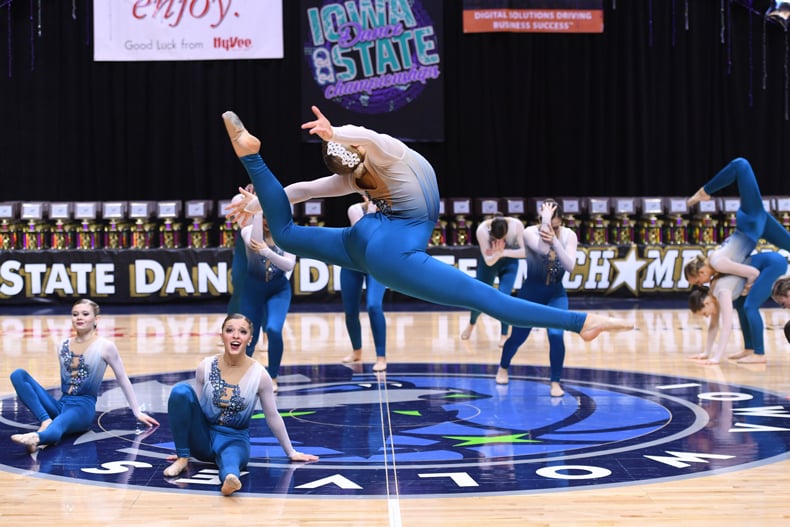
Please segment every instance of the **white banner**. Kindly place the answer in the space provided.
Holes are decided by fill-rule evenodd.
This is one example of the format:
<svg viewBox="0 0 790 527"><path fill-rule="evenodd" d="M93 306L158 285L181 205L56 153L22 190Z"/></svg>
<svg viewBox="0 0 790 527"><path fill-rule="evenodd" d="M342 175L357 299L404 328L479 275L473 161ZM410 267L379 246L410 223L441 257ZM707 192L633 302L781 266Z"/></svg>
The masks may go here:
<svg viewBox="0 0 790 527"><path fill-rule="evenodd" d="M284 58L282 0L94 0L94 61L173 61L260 59Z"/></svg>

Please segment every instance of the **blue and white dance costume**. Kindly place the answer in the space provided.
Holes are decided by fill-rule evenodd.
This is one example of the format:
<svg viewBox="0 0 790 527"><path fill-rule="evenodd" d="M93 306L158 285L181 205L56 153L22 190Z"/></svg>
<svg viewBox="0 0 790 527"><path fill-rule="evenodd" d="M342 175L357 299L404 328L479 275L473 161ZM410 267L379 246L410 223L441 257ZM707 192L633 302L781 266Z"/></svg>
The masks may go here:
<svg viewBox="0 0 790 527"><path fill-rule="evenodd" d="M240 472L250 461L250 441L249 424L259 399L266 419L266 423L290 459L296 452L291 443L282 418L277 409L270 381L263 367L257 362L251 364L237 385L226 383L222 378L218 356L204 358L196 370L195 389L188 381L174 385L168 400L168 416L177 456L185 458L192 456L200 460L217 463L220 481L224 481L229 473L240 477Z"/></svg>
<svg viewBox="0 0 790 527"><path fill-rule="evenodd" d="M347 146L356 145L364 147L367 173L357 181L352 174L328 176L317 180L290 185L286 192L258 153L239 157L253 183L277 245L291 253L371 274L377 280L391 289L425 301L482 312L513 326L528 327L550 327L578 332L582 330L587 314L562 310L536 304L503 294L454 267L430 256L425 250L438 217L439 194L434 171L426 159L397 139L356 126L333 127L333 141ZM352 227L336 228L300 226L293 223L289 201L298 202L317 197L343 196L354 193L366 193L380 212L367 215Z"/></svg>
<svg viewBox="0 0 790 527"><path fill-rule="evenodd" d="M504 238L505 243L504 252L490 256L486 255L486 249L490 247L492 239L490 235L491 224L496 218L487 219L480 223L476 231L476 237L480 251L477 264L476 275L477 280L491 286L498 277L499 281L499 291L511 296L518 273L518 259L524 256L523 239L524 227L519 219L507 217L502 218L507 224L507 232ZM474 327L480 315L480 311L472 311L470 315L469 324ZM500 326L502 336L506 336L509 331L509 325L501 321Z"/></svg>
<svg viewBox="0 0 790 527"><path fill-rule="evenodd" d="M719 272L726 273L730 272L722 261L727 259L742 264L755 248L761 238L778 247L790 251L790 233L770 214L766 211L753 169L745 158L735 158L702 187L709 196L736 181L740 198L740 206L736 214L736 230L723 242L722 246L709 256L710 265Z"/></svg>
<svg viewBox="0 0 790 527"><path fill-rule="evenodd" d="M755 355L765 355L764 334L764 322L758 309L770 298L773 284L778 278L786 274L788 270L788 261L784 256L776 252L761 252L748 257L745 263L758 269L760 273L746 296L741 296L745 285L745 278L733 275L718 276L711 285L711 292L719 302L720 316L721 320L720 349L724 348L728 340L732 325L731 316L728 316L726 302L731 302L737 313L741 328L745 350L753 350ZM712 340L716 335L711 333L708 340L711 344L706 351L710 353L712 349ZM712 356L718 356L722 353L718 352Z"/></svg>
<svg viewBox="0 0 790 527"><path fill-rule="evenodd" d="M265 242L262 213L255 213L252 218L251 223L242 227L237 238L231 277L240 281L241 286L234 285L234 292L228 306L228 313L241 313L253 322L252 333L253 337L246 350L248 357L253 355L262 327L267 336L268 372L273 379L278 377L284 346L282 333L292 296L291 287L287 273L295 267L295 256L284 252L276 246L270 246ZM243 256L242 263L247 264L244 273L237 269L236 259ZM267 245L259 251L249 246L253 240Z"/></svg>
<svg viewBox="0 0 790 527"><path fill-rule="evenodd" d="M113 369L116 379L130 406L136 413L139 407L130 381L127 376L115 344L106 338L97 337L86 349L82 355L74 354L70 348L71 339L65 339L59 347L58 358L60 366L61 388L62 396L57 400L24 369L17 369L11 373L10 379L18 397L40 422L52 419L51 424L44 430L39 432L39 444L55 444L65 435L83 432L89 429L95 416L98 393L108 365Z"/></svg>
<svg viewBox="0 0 790 527"><path fill-rule="evenodd" d="M577 239L575 232L565 227L560 227L554 244L550 245L541 239L538 224L527 228L524 233L526 252L527 276L518 294L519 298L546 305L565 311L569 308L567 292L562 283L565 273L575 266ZM560 382L565 356L564 331L550 328L547 332L549 344L550 382ZM510 336L504 344L500 360L500 367L507 370L518 349L527 340L532 328L528 327L514 327Z"/></svg>
<svg viewBox="0 0 790 527"><path fill-rule="evenodd" d="M341 268L340 274L341 284L341 295L344 311L346 328L354 351L362 349L362 333L360 321L360 311L363 282L366 287L366 305L375 347L376 357L386 357L386 321L383 308L383 298L387 288L377 281L369 274L346 268ZM352 226L367 213L375 213L375 208L368 203L357 203L349 207L348 214Z"/></svg>

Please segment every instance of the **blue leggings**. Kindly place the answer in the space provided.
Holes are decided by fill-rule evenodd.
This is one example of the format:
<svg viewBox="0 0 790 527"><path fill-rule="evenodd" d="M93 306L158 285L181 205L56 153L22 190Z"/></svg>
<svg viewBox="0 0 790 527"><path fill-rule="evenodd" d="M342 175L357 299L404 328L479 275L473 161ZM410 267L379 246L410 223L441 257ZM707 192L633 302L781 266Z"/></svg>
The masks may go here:
<svg viewBox="0 0 790 527"><path fill-rule="evenodd" d="M744 348L753 350L756 355L765 355L764 338L764 322L758 309L769 299L773 283L780 277L787 273L788 267L788 260L780 254L775 252L764 252L753 255L749 264L760 270L760 274L747 295L737 298L734 303L740 322L744 343Z"/></svg>
<svg viewBox="0 0 790 527"><path fill-rule="evenodd" d="M538 280L529 281L529 277L523 284L519 292L519 298L551 306L563 310L567 310L569 305L567 293L561 282L548 285ZM550 381L559 383L564 365L565 349L563 331L559 329L547 329L549 343L550 375ZM515 327L503 347L499 366L507 370L518 349L527 340L532 328L521 328Z"/></svg>
<svg viewBox="0 0 790 527"><path fill-rule="evenodd" d="M761 238L780 248L790 251L790 233L771 215L765 209L755 175L749 162L743 158L735 158L702 187L710 195L736 182L740 199L740 206L736 214L736 230L742 232L753 244L750 253Z"/></svg>
<svg viewBox="0 0 790 527"><path fill-rule="evenodd" d="M424 301L471 310L476 310L514 326L527 327L550 327L580 332L586 319L586 313L566 311L536 304L503 294L460 270L428 255L425 249L436 222L426 218L411 218L390 217L381 213L367 214L351 227L338 228L303 226L294 224L288 199L280 183L265 164L258 153L240 158L255 187L276 244L286 252L370 274L386 287Z"/></svg>
<svg viewBox="0 0 790 527"><path fill-rule="evenodd" d="M219 477L222 482L229 473L239 476L242 469L248 464L250 455L250 441L248 428L243 430L209 424L201 409L197 395L189 383L183 382L173 386L168 401L168 417L177 456L186 458L193 456L198 460L216 463L219 469Z"/></svg>
<svg viewBox="0 0 790 527"><path fill-rule="evenodd" d="M19 398L41 423L52 418L52 422L47 429L39 433L39 442L43 444L50 444L58 442L65 435L83 432L89 429L95 416L96 397L89 395L71 395L63 394L60 400L56 399L44 388L26 371L22 369L15 369L10 377L13 386Z"/></svg>
<svg viewBox="0 0 790 527"><path fill-rule="evenodd" d="M363 281L366 282L366 304L377 357L386 357L386 321L383 309L383 298L386 291L385 287L370 276L350 269L342 268L340 273L341 279L341 295L345 316L345 323L351 342L353 350L359 350L362 346L362 339L360 319L360 309Z"/></svg>
<svg viewBox="0 0 790 527"><path fill-rule="evenodd" d="M290 306L292 296L291 285L286 276L282 275L268 282L248 275L244 281L244 290L239 293L239 312L248 317L253 323L253 338L246 351L247 355L252 356L262 327L266 333L268 360L267 370L272 378L278 377L284 346L282 332Z"/></svg>
<svg viewBox="0 0 790 527"><path fill-rule="evenodd" d="M518 260L514 258L501 258L491 266L486 265L483 258L479 255L476 275L476 279L488 285L492 285L497 277L499 278L499 291L511 296L518 272ZM469 324L474 325L479 317L480 311L471 311ZM509 330L509 325L505 323L501 323L501 335L507 335Z"/></svg>

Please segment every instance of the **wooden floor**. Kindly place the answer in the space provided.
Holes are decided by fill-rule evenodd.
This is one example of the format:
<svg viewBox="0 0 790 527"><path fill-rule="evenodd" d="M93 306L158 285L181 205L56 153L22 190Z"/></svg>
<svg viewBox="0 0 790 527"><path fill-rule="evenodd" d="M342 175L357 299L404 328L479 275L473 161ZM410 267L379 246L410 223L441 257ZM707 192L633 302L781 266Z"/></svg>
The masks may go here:
<svg viewBox="0 0 790 527"><path fill-rule="evenodd" d="M84 527L115 525L189 525L358 526L363 527L399 525L410 526L623 526L672 525L697 526L758 525L762 527L790 525L790 461L786 460L749 469L678 481L578 491L446 499L401 499L398 518L392 518L385 499L226 498L185 493L112 488L44 479L0 470L0 525L6 527L28 525L77 525ZM790 312L776 309L765 309L768 366L726 363L717 367L701 366L686 358L702 349L704 321L681 309L617 311L616 315L634 318L637 331L601 337L588 344L568 333L566 366L657 373L726 381L790 395L790 349L781 330ZM201 314L168 314L104 315L100 321L100 333L116 340L130 376L193 369L202 358L219 350L218 332L222 313ZM468 320L465 312L388 312L388 357L391 362L498 363L498 323L483 315L471 340L462 342L458 336ZM67 310L61 315L27 316L0 316L0 397L13 393L8 373L19 366L28 369L46 386L58 385L54 346L70 330ZM284 365L337 362L349 352L342 313L295 313L289 315L286 328ZM548 364L545 330L536 330L514 359L514 364ZM371 339L363 316L367 359L373 356Z"/></svg>

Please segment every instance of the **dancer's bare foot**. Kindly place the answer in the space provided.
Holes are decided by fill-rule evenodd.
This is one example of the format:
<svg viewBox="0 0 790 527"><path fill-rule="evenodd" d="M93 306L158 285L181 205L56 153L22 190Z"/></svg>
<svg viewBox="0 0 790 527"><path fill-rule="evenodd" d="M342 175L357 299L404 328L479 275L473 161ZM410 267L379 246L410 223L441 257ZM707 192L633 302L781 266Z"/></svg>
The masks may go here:
<svg viewBox="0 0 790 527"><path fill-rule="evenodd" d="M464 340L468 340L470 337L475 327L473 324L469 324L463 331L461 334L461 339Z"/></svg>
<svg viewBox="0 0 790 527"><path fill-rule="evenodd" d="M169 466L163 471L164 477L174 477L178 475L186 469L188 465L188 458L183 457L179 457Z"/></svg>
<svg viewBox="0 0 790 527"><path fill-rule="evenodd" d="M565 393L561 386L559 382L553 382L553 380L550 384L550 395L553 397L562 397Z"/></svg>
<svg viewBox="0 0 790 527"><path fill-rule="evenodd" d="M743 350L741 352L727 356L729 360L736 360L741 359L748 356L753 355L753 352L748 350Z"/></svg>
<svg viewBox="0 0 790 527"><path fill-rule="evenodd" d="M708 354L706 353L698 353L700 354L693 355L688 358L691 360L704 360L708 359Z"/></svg>
<svg viewBox="0 0 790 527"><path fill-rule="evenodd" d="M387 365L386 358L384 357L377 357L377 361L376 362L373 366L372 368L374 372L379 372L384 371L387 369Z"/></svg>
<svg viewBox="0 0 790 527"><path fill-rule="evenodd" d="M14 434L10 436L11 440L17 443L25 446L28 453L33 453L37 450L40 440L38 432L30 432L23 434Z"/></svg>
<svg viewBox="0 0 790 527"><path fill-rule="evenodd" d="M241 483L237 475L232 474L228 474L225 478L221 488L221 493L225 496L229 496L241 488Z"/></svg>
<svg viewBox="0 0 790 527"><path fill-rule="evenodd" d="M589 313L586 318L583 326L579 334L583 340L590 341L594 339L603 332L608 331L625 331L634 329L634 323L622 319Z"/></svg>
<svg viewBox="0 0 790 527"><path fill-rule="evenodd" d="M222 115L228 135L231 140L234 151L238 157L242 157L253 154L258 153L260 148L260 141L248 132L238 116L233 111L225 111Z"/></svg>
<svg viewBox="0 0 790 527"><path fill-rule="evenodd" d="M342 363L346 364L353 363L358 363L362 361L361 355L362 351L360 350L354 350L351 354L347 356L342 359Z"/></svg>
<svg viewBox="0 0 790 527"><path fill-rule="evenodd" d="M499 367L495 378L496 384L504 385L509 383L509 377L508 370L504 368Z"/></svg>
<svg viewBox="0 0 790 527"><path fill-rule="evenodd" d="M701 201L707 201L711 199L711 196L705 192L704 187L698 190L694 195L687 200L687 205L690 207L696 204Z"/></svg>
<svg viewBox="0 0 790 527"><path fill-rule="evenodd" d="M758 354L752 353L737 360L737 363L742 364L764 364L767 362L766 358L764 354Z"/></svg>

